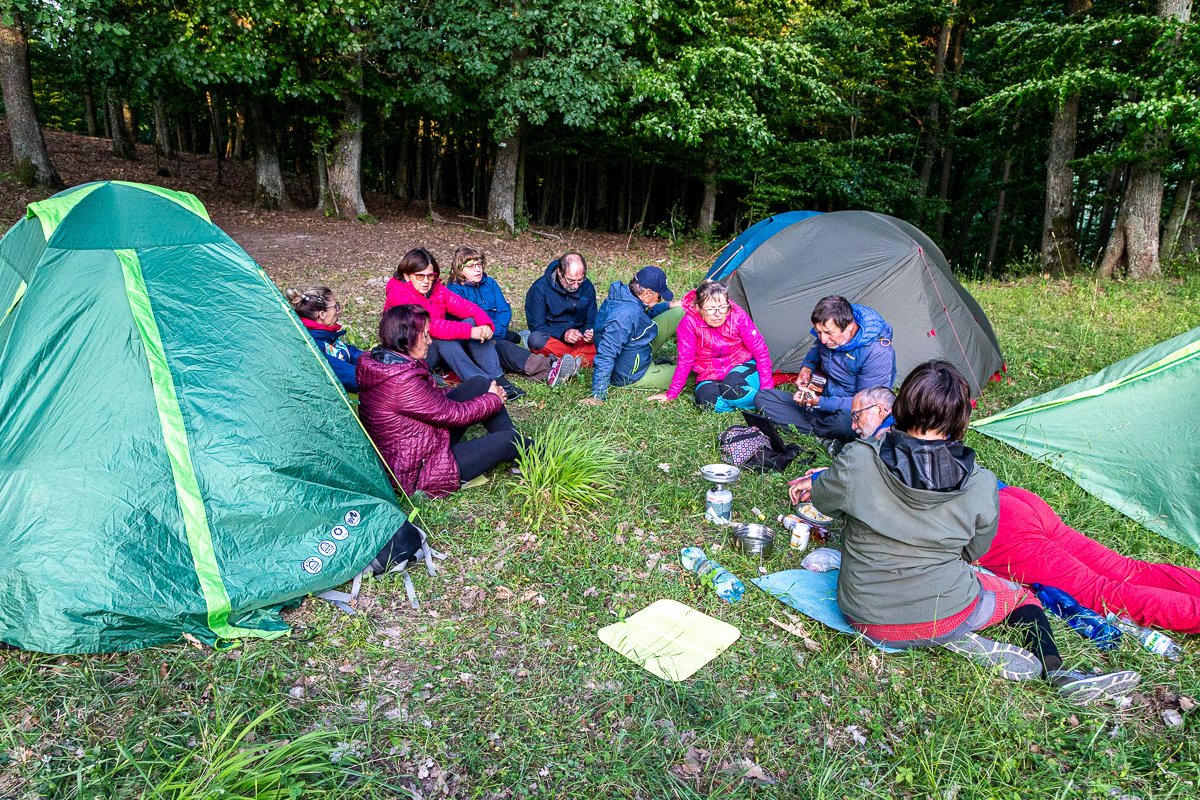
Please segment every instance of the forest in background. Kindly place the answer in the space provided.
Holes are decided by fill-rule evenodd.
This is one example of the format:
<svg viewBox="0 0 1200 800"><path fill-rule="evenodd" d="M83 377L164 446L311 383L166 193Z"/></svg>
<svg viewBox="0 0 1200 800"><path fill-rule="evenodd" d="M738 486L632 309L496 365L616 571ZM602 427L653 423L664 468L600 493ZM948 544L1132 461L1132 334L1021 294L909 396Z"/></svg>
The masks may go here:
<svg viewBox="0 0 1200 800"><path fill-rule="evenodd" d="M257 204L266 208L310 207L355 221L372 218L363 191L392 194L403 201L456 206L500 229L557 226L672 236L695 230L725 237L776 210L865 208L902 217L928 232L963 273L992 276L1021 259L1057 275L1091 270L1110 277L1155 278L1165 260L1198 255L1200 222L1195 195L1200 166L1200 40L1188 0L1024 2L953 0L442 0L422 3L381 0L181 0L168 4L131 0L7 0L0 21L0 74L18 179L52 186L59 180L39 133L42 125L110 139L114 154L134 159L134 142L152 143L159 174L169 174L180 151L254 162Z"/></svg>

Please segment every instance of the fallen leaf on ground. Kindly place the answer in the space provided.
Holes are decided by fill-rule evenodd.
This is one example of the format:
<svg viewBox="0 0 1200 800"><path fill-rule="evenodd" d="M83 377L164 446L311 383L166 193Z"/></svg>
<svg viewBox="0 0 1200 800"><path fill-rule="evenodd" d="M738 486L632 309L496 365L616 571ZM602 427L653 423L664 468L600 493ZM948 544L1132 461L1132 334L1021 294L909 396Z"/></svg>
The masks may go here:
<svg viewBox="0 0 1200 800"><path fill-rule="evenodd" d="M497 600L506 600L511 598L515 594L508 587L501 585L494 590L494 595Z"/></svg>

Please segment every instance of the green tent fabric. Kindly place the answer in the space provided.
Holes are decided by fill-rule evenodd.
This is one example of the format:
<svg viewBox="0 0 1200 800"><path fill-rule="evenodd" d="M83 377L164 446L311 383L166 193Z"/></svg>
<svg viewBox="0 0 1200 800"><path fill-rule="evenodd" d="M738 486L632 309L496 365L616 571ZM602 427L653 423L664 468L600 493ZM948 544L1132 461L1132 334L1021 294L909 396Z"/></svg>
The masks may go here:
<svg viewBox="0 0 1200 800"><path fill-rule="evenodd" d="M1200 552L1200 511L1195 502L1200 493L1200 394L1200 327L1112 365L1095 374L1016 405L1007 410L974 423L974 429L1013 446L1070 477L1084 489L1151 530Z"/></svg>
<svg viewBox="0 0 1200 800"><path fill-rule="evenodd" d="M44 652L102 652L146 647L191 635L210 644L245 637L274 638L288 632L279 610L302 596L343 583L363 568L406 520L378 458L328 365L280 293L250 257L213 223L195 196L150 186L105 181L76 187L39 203L0 240L0 551L0 642Z"/></svg>

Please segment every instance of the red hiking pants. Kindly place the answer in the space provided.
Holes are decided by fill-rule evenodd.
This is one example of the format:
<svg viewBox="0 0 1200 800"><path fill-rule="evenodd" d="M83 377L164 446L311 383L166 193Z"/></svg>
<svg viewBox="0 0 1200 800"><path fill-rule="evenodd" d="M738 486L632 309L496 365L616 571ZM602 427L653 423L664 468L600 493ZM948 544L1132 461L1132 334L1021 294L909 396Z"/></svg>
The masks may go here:
<svg viewBox="0 0 1200 800"><path fill-rule="evenodd" d="M1083 604L1101 613L1109 611L1126 614L1137 623L1187 633L1200 633L1200 570L1166 564L1144 562L1119 555L1066 525L1046 502L1034 493L1009 485L999 491L999 528L991 547L978 561L980 565L1000 575L1025 584L1037 582L1065 590Z"/></svg>

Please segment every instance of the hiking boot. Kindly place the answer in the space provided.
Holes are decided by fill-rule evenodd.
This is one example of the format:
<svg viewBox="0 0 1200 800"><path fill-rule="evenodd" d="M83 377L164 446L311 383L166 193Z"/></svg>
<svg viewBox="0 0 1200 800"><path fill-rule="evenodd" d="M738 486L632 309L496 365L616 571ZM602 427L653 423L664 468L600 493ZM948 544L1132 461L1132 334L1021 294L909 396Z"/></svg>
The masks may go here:
<svg viewBox="0 0 1200 800"><path fill-rule="evenodd" d="M1014 645L1000 642L968 632L964 637L940 645L945 649L964 656L980 665L997 667L1004 679L1016 681L1028 680L1040 676L1042 669L1040 661L1029 651Z"/></svg>
<svg viewBox="0 0 1200 800"><path fill-rule="evenodd" d="M584 364L584 360L581 356L565 355L562 360L570 360L573 364L573 370L571 373L572 378L581 374Z"/></svg>
<svg viewBox="0 0 1200 800"><path fill-rule="evenodd" d="M504 377L496 379L496 383L504 389L506 396L506 402L512 402L518 400L528 394L525 390L520 388Z"/></svg>
<svg viewBox="0 0 1200 800"><path fill-rule="evenodd" d="M1060 669L1047 672L1046 679L1065 698L1075 703L1086 704L1102 698L1115 698L1125 695L1140 683L1140 674L1133 671L1121 671L1099 674Z"/></svg>
<svg viewBox="0 0 1200 800"><path fill-rule="evenodd" d="M574 356L568 355L564 355L551 369L547 381L548 386L554 387L566 382L578 372L579 366L579 362Z"/></svg>

